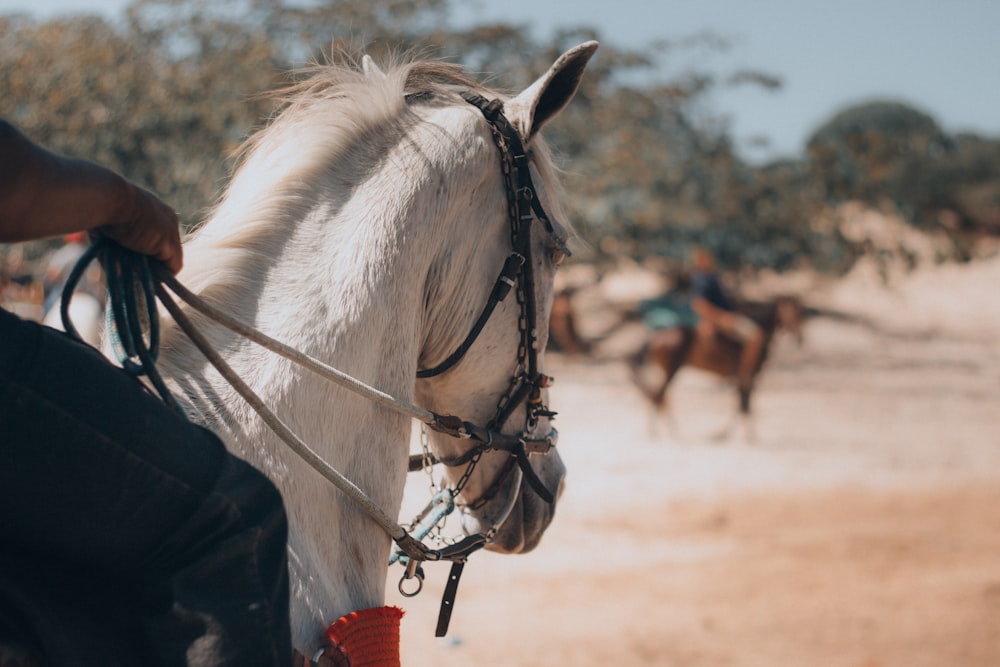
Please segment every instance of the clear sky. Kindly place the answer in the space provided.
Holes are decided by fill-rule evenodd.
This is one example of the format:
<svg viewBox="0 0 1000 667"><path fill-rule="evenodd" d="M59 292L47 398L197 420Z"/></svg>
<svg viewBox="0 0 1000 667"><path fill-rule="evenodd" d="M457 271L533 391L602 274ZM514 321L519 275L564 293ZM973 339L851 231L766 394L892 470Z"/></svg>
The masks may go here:
<svg viewBox="0 0 1000 667"><path fill-rule="evenodd" d="M905 102L933 116L948 132L971 131L1000 139L1000 0L665 0L460 0L456 20L488 19L530 25L536 37L545 37L556 27L590 26L597 29L602 40L638 49L656 39L675 39L710 30L733 41L730 51L708 57L701 65L722 73L747 66L780 76L785 85L774 93L751 87L717 94L712 101L713 108L729 117L734 135L744 155L756 161L767 157L799 155L809 134L836 111L849 104L879 98ZM129 0L0 0L0 13L27 11L46 18L58 13L89 11L114 16ZM768 148L753 147L751 140L759 135L771 141Z"/></svg>

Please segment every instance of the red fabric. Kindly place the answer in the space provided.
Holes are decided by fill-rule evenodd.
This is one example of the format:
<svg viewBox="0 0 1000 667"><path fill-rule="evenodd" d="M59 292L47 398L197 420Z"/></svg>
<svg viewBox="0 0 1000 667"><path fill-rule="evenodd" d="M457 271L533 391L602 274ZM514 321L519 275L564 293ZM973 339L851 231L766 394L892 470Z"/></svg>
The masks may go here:
<svg viewBox="0 0 1000 667"><path fill-rule="evenodd" d="M328 628L323 637L323 645L331 648L327 650L338 651L349 660L350 667L400 667L400 621L404 613L402 609L394 606L385 606L352 612L340 618Z"/></svg>

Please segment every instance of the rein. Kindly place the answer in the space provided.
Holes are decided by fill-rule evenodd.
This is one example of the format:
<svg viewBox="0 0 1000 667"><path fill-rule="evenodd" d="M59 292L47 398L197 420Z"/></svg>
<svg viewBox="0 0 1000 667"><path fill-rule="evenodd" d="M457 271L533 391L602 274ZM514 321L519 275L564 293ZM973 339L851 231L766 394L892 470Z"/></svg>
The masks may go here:
<svg viewBox="0 0 1000 667"><path fill-rule="evenodd" d="M419 565L424 561L452 561L452 568L443 598L436 635L445 636L461 573L468 556L491 542L514 508L523 479L545 502L554 503L554 497L531 467L530 453L546 454L557 444L558 432L553 428L542 437L531 437L540 417L555 416L542 402L541 392L552 380L538 371L537 316L531 253L530 225L537 215L551 234L553 227L540 204L529 172L528 156L517 133L502 114L502 102L464 93L462 97L482 111L501 155L513 252L508 256L484 308L463 343L439 365L416 373L419 379L437 376L454 367L472 346L496 308L513 289L520 307L518 365L507 391L500 397L494 417L483 427L452 415L441 415L396 398L284 344L216 309L186 288L162 266L107 239L96 240L73 269L62 296L61 311L65 331L80 338L69 317L69 301L87 265L98 256L105 269L109 289L108 334L124 369L137 377L144 375L168 407L185 414L156 369L159 341L157 297L185 333L226 380L292 450L363 509L397 544L389 563L398 561L407 567L398 587L404 596L417 595L424 579ZM436 497L411 524L412 535L383 511L365 492L320 457L286 425L234 371L211 345L173 298L170 292L206 317L244 337L377 404L421 422L434 431L477 443L459 457L436 457L427 452L410 458L410 472L437 463L467 467L455 489L443 489L446 499ZM483 454L492 451L508 452L512 459L482 497L467 505L474 509L493 499L512 472L515 487L506 506L488 530L433 550L420 541L454 508L454 502ZM520 435L507 435L500 431L521 403L526 403L525 425ZM415 591L404 592L404 582L416 577L418 585Z"/></svg>

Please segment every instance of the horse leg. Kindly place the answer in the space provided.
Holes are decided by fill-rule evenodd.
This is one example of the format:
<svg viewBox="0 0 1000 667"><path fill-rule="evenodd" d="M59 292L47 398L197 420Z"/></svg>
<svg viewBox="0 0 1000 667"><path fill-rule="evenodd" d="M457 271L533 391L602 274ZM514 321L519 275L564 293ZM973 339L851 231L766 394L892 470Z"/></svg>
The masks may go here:
<svg viewBox="0 0 1000 667"><path fill-rule="evenodd" d="M753 442L756 438L751 409L751 399L756 373L759 368L765 339L759 332L741 344L737 366L738 411L734 413L722 432L715 436L717 440L727 439L739 421L742 426L742 431L747 442Z"/></svg>
<svg viewBox="0 0 1000 667"><path fill-rule="evenodd" d="M679 435L679 429L668 401L667 391L671 382L684 363L690 350L693 340L693 330L680 328L674 328L654 332L640 350L628 359L633 381L650 403L651 407L649 426L649 437L657 438L657 423L661 418L666 424L671 436L676 439ZM662 372L662 376L655 384L643 377L643 371L652 366Z"/></svg>
<svg viewBox="0 0 1000 667"><path fill-rule="evenodd" d="M672 438L676 440L680 438L680 430L671 405L668 400L667 392L670 384L681 368L686 363L694 341L695 332L689 328L675 328L658 332L654 339L655 345L651 345L650 356L663 372L663 379L654 397L659 412L663 417Z"/></svg>
<svg viewBox="0 0 1000 667"><path fill-rule="evenodd" d="M651 438L658 438L658 432L657 425L661 421L666 424L668 433L673 439L677 439L679 434L676 420L667 395L667 391L672 375L667 375L658 388L653 392L652 399L653 408L650 413L649 434Z"/></svg>
<svg viewBox="0 0 1000 667"><path fill-rule="evenodd" d="M751 388L744 386L743 382L737 381L737 388L739 401L737 409L733 411L721 429L708 437L710 441L716 443L720 443L729 439L737 425L741 424L745 427L750 417L750 400Z"/></svg>
<svg viewBox="0 0 1000 667"><path fill-rule="evenodd" d="M667 392L670 384L683 364L685 350L683 346L679 349L674 350L673 354L665 355L662 361L665 374L660 392L661 397L660 410L666 424L671 437L675 440L679 440L681 436L679 425L676 419L674 411L668 399Z"/></svg>
<svg viewBox="0 0 1000 667"><path fill-rule="evenodd" d="M659 409L657 396L658 392L649 386L649 383L644 376L644 372L650 359L651 340L647 340L635 353L629 356L626 360L632 382L642 395L649 406L647 430L647 438L656 439L656 420Z"/></svg>
<svg viewBox="0 0 1000 667"><path fill-rule="evenodd" d="M740 402L739 407L739 416L742 427L744 438L748 443L756 442L756 424L751 408L752 385L748 387L740 386L739 391Z"/></svg>
<svg viewBox="0 0 1000 667"><path fill-rule="evenodd" d="M753 444L757 442L756 421L752 414L745 414L742 418L744 440L749 444Z"/></svg>
<svg viewBox="0 0 1000 667"><path fill-rule="evenodd" d="M561 351L570 356L589 354L590 350L590 345L582 339L577 330L575 312L572 305L571 292L560 292L554 296L550 314L550 348Z"/></svg>

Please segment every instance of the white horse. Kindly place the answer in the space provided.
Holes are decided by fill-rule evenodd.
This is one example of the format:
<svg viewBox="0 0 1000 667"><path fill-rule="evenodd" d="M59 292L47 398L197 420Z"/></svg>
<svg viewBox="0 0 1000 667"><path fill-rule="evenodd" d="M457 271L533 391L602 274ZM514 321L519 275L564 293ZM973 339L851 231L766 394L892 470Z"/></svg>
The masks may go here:
<svg viewBox="0 0 1000 667"><path fill-rule="evenodd" d="M366 57L363 71L321 65L291 92L283 111L248 143L230 185L208 221L185 243L186 264L179 281L211 304L283 342L406 402L483 425L493 418L521 357L520 298L503 300L463 359L444 374L416 380L417 371L435 366L463 343L512 251L507 191L497 145L483 112L463 98L464 92L499 98L451 65L416 62L379 71ZM204 359L171 319L164 323L160 360L162 372L193 416L221 435L231 449L264 471L280 487L288 509L293 644L299 652L311 656L327 624L349 612L383 605L391 540L351 501L290 451ZM192 313L193 318L231 366L302 439L392 516L398 515L406 476L411 420L328 382ZM553 229L535 223L530 229L532 284L527 287L537 323L548 322L554 275L565 249L567 231L556 197L555 172L538 131L568 103L597 44L589 41L565 53L529 88L502 103L502 111L529 150L530 172ZM464 508L463 525L467 532L485 531L519 492L510 516L498 530L489 549L510 553L532 550L553 517L554 507L530 489L504 484L492 499ZM494 450L483 455L461 493L466 503L484 496L511 455ZM548 489L560 490L565 469L555 450L531 459L534 471ZM440 457L456 457L471 442L432 432L431 449ZM520 435L527 408L520 403L502 432ZM538 433L549 429L547 413L531 423ZM536 352L544 352L546 332L540 327ZM454 467L447 470L453 484L466 468Z"/></svg>

